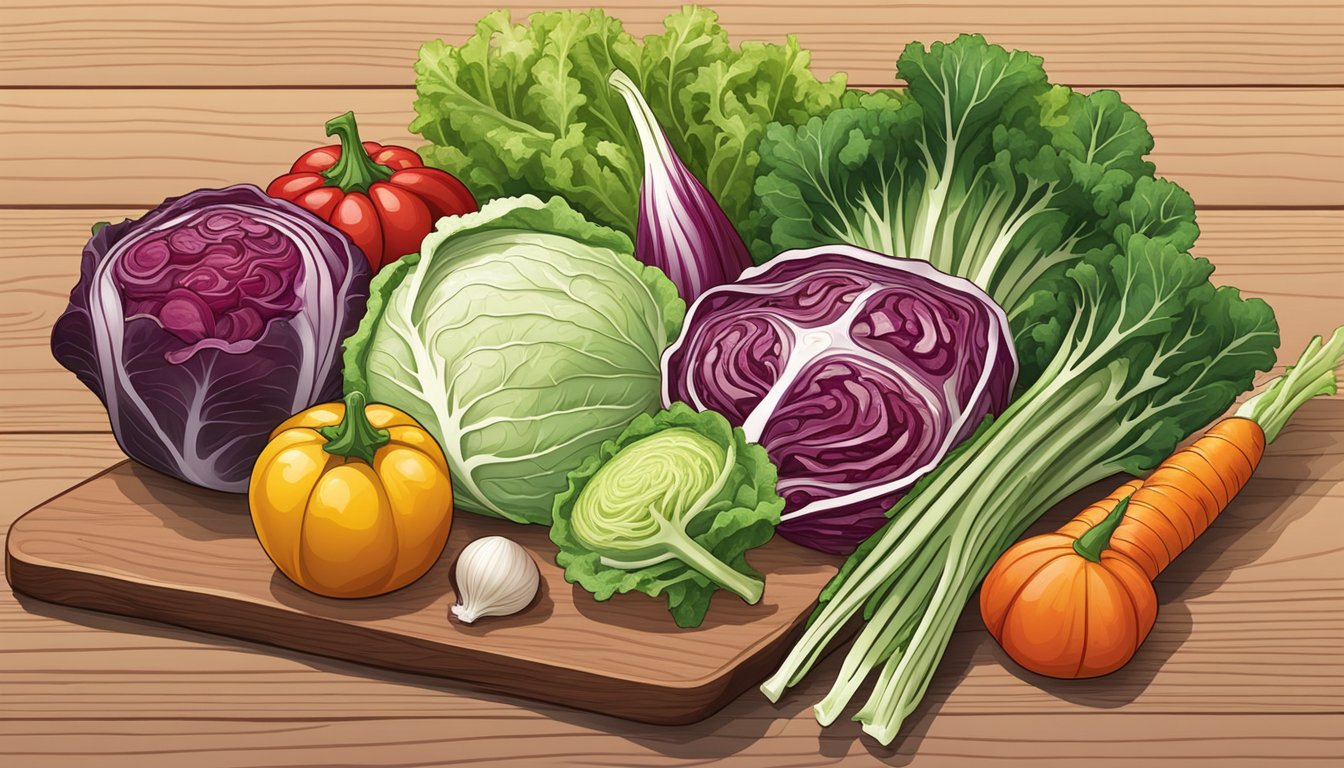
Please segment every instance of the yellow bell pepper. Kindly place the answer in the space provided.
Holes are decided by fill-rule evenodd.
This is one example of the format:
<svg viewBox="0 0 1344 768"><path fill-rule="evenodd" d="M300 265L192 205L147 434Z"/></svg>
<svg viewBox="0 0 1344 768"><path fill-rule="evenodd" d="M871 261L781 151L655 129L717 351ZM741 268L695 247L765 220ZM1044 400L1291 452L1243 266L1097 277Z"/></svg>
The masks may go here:
<svg viewBox="0 0 1344 768"><path fill-rule="evenodd" d="M321 404L296 414L276 428L254 467L248 492L251 515L260 544L281 572L301 587L321 595L346 598L368 597L393 591L422 577L437 560L445 545L452 521L452 493L448 465L438 444L411 416L383 404L365 405L364 395L352 392L343 403Z"/></svg>

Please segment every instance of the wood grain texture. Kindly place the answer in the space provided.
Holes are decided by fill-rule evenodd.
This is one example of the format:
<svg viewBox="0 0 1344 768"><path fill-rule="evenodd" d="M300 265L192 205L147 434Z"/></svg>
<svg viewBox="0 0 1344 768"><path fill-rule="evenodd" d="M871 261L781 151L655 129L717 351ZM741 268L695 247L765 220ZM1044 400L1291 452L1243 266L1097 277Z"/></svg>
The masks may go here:
<svg viewBox="0 0 1344 768"><path fill-rule="evenodd" d="M521 765L667 765L1134 766L1337 766L1344 757L1344 596L1341 592L1344 408L1334 401L1307 404L1233 507L1158 580L1161 612L1151 636L1131 666L1102 680L1059 683L1015 671L970 611L963 617L926 700L893 750L877 748L846 720L822 731L807 711L839 669L840 654L832 655L776 709L750 692L696 727L650 726L482 692L424 677L387 672L147 622L47 604L0 589L0 766ZM406 140L417 46L431 37L462 41L482 14L497 7L568 7L569 1L359 4L261 0L164 2L0 2L0 186L0 391L0 539L15 515L121 459L97 402L48 356L47 335L73 280L88 223L120 211L18 211L2 206L146 206L198 186L267 180L304 148L321 142L320 122L353 106L378 138ZM734 40L799 35L820 74L846 69L855 85L889 85L900 46L975 31L1043 56L1053 80L1074 85L1119 87L1153 125L1160 169L1194 191L1204 234L1196 251L1219 266L1216 278L1272 300L1284 331L1282 357L1295 356L1306 336L1344 321L1344 197L1340 193L1344 82L1344 6L1337 2L1034 0L1031 4L715 0ZM636 35L654 32L672 3L625 2L610 6ZM1057 526L1096 494L1086 491L1047 515L1041 528ZM1209 206L1334 207L1318 211L1210 210Z"/></svg>
<svg viewBox="0 0 1344 768"><path fill-rule="evenodd" d="M304 90L113 90L82 91L28 90L0 92L0 141L24 150L0 156L0 176L15 182L0 188L0 206L91 205L149 206L199 187L248 182L264 186L306 149L328 143L321 125L334 114L356 110L364 139L417 146L424 142L406 132L413 115L413 92L363 89ZM1157 144L1152 157L1162 175L1185 186L1200 206L1344 206L1344 102L1338 91L1303 89L1158 89L1125 87L1121 94L1146 120Z"/></svg>
<svg viewBox="0 0 1344 768"><path fill-rule="evenodd" d="M1023 48L1043 57L1056 81L1076 84L1337 85L1344 81L1344 10L1331 2L1262 2L1206 0L1078 3L1071 0L1036 0L1028 7L974 0L927 3L834 2L819 5L813 0L720 0L710 3L734 38L778 41L793 33L812 52L818 72L847 71L853 83L890 83L897 54L907 42L949 39L962 32L979 32L1008 47ZM375 5L325 3L317 0L147 3L107 0L85 3L15 0L0 8L0 85L407 85L419 45L432 37L461 42L473 32L476 19L497 8L515 8L515 20L534 9L596 6L610 8L636 36L660 32L663 16L681 3L594 2L577 6L565 0L532 3L486 2L431 4L393 0Z"/></svg>
<svg viewBox="0 0 1344 768"><path fill-rule="evenodd" d="M0 375L0 386L7 395L6 407L0 409L0 432L90 430L107 431L107 419L99 401L50 357L49 330L64 307L78 275L79 256L92 222L140 216L142 208L79 210L30 210L0 209L0 352L8 362ZM1246 295L1264 297L1275 307L1281 327L1281 359L1294 360L1309 338L1344 323L1344 211L1203 211L1198 215L1202 233L1194 252L1216 264L1215 281L1240 286Z"/></svg>
<svg viewBox="0 0 1344 768"><path fill-rule="evenodd" d="M499 764L512 765L868 765L966 766L998 760L1031 765L1172 765L1330 765L1344 746L1344 586L1337 577L1341 553L1337 512L1344 500L1344 402L1310 402L1269 451L1255 478L1213 526L1158 579L1161 606L1155 630L1132 664L1112 676L1092 681L1052 681L1016 670L983 631L973 609L965 613L926 699L893 749L878 748L844 720L822 731L807 707L822 696L841 659L834 654L776 708L750 691L702 724L684 727L649 726L475 691L413 675L385 672L147 623L0 594L0 678L7 682L0 704L0 753L26 766L180 766ZM28 480L31 438L0 437L0 486L31 498L49 495L70 479ZM97 465L104 455L88 448L88 436L43 438L74 464ZM1104 485L1061 503L1037 527L1056 527ZM7 504L0 525L14 514Z"/></svg>
<svg viewBox="0 0 1344 768"><path fill-rule="evenodd" d="M920 733L888 749L874 746L837 726L820 733L810 717L773 724L770 718L748 717L726 723L715 733L687 735L684 729L621 729L577 733L563 721L466 718L443 724L424 719L366 719L271 723L224 721L129 722L119 721L0 723L0 752L18 757L25 768L106 768L111 765L150 768L273 768L277 766L480 766L561 767L760 766L764 768L818 768L824 766L915 766L919 768L963 768L988 765L1109 768L1216 766L1220 768L1324 768L1337 765L1344 743L1344 715L1205 715L1182 713L1152 715L1124 713L1062 715L1047 725L1057 734L1045 741L1030 737L1042 728L1042 717L1010 710L994 717L941 715L922 724Z"/></svg>
<svg viewBox="0 0 1344 768"><path fill-rule="evenodd" d="M122 461L125 457L110 434L78 434L0 434L0 497L5 501L0 507L0 536L4 536L16 515L36 506L77 483Z"/></svg>
<svg viewBox="0 0 1344 768"><path fill-rule="evenodd" d="M257 543L244 496L199 489L128 461L27 513L11 526L6 542L5 573L14 590L50 602L158 621L393 670L467 681L482 688L657 724L685 724L703 719L767 675L796 637L819 592L834 573L838 560L778 539L750 553L751 564L768 577L765 595L753 606L720 590L703 625L679 631L661 602L635 593L599 603L566 582L547 529L462 513L455 517L451 538L437 564L420 580L393 593L363 600L327 599L302 590L279 573ZM524 546L538 563L542 584L536 601L521 613L468 625L449 620L449 607L459 601L451 581L452 566L465 545L484 536L506 536Z"/></svg>

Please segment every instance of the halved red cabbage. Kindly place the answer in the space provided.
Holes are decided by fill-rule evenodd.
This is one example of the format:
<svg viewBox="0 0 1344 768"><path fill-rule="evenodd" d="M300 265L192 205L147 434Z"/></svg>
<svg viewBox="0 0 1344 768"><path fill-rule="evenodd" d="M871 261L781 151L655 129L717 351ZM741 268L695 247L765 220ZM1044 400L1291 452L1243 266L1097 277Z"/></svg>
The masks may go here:
<svg viewBox="0 0 1344 768"><path fill-rule="evenodd" d="M294 412L341 395L341 341L354 330L364 311L370 275L366 259L341 232L293 204L267 196L255 186L241 185L218 190L201 190L170 200L140 219L101 227L84 248L80 278L52 332L52 354L104 402L116 439L129 457L188 482L221 491L244 492L253 465L273 428Z"/></svg>
<svg viewBox="0 0 1344 768"><path fill-rule="evenodd" d="M700 410L716 410L764 447L779 471L778 491L787 501L778 532L796 542L825 552L846 553L883 524L886 512L957 443L971 435L986 415L1000 413L1008 404L1018 369L1004 312L970 281L940 273L925 261L900 259L844 244L787 252L764 265L747 270L737 282L707 290L690 309L680 337L662 359L664 404L683 401Z"/></svg>

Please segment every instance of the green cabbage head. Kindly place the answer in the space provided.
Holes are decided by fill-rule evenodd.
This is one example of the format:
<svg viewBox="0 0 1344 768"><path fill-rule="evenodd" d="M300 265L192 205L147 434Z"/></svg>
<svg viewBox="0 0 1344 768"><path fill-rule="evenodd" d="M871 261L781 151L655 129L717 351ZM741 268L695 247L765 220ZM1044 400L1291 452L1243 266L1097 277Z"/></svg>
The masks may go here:
<svg viewBox="0 0 1344 768"><path fill-rule="evenodd" d="M368 314L345 346L345 388L407 412L434 434L449 461L457 508L525 523L550 524L553 496L566 486L566 475L639 416L656 411L660 404L659 356L678 334L686 310L673 285L660 271L635 261L627 236L587 221L563 200L526 196L493 200L475 214L443 218L419 251L383 268L372 285Z"/></svg>

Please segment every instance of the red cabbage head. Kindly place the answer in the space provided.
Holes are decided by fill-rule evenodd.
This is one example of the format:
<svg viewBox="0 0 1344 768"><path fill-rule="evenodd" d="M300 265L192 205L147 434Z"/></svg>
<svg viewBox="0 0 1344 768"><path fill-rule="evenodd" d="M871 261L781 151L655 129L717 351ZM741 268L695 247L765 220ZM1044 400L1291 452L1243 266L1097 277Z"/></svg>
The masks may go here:
<svg viewBox="0 0 1344 768"><path fill-rule="evenodd" d="M241 185L218 190L200 190L168 201L141 219L101 227L84 248L80 279L52 333L52 354L104 402L116 439L129 457L196 485L223 491L245 492L250 471L271 430L293 412L340 396L340 344L355 328L364 310L370 274L366 260L342 233L291 203L271 198L252 185Z"/></svg>

